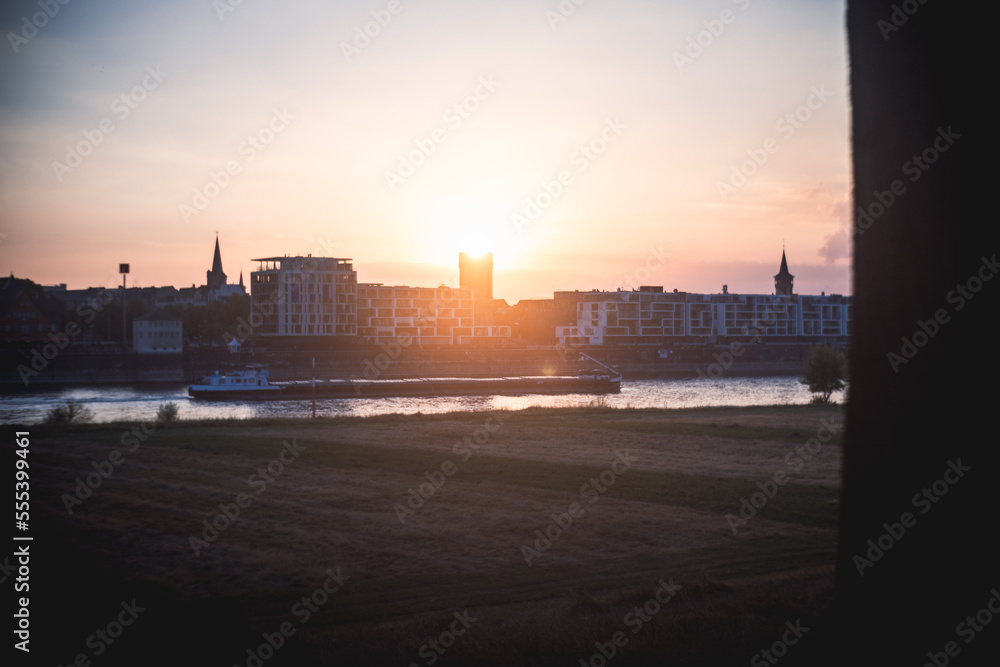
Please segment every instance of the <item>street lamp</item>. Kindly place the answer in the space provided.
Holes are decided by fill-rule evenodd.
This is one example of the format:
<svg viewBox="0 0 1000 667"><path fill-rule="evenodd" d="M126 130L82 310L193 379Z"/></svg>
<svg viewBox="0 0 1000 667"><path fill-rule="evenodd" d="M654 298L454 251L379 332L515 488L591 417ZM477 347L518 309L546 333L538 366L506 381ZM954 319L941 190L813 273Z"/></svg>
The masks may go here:
<svg viewBox="0 0 1000 667"><path fill-rule="evenodd" d="M129 272L129 263L120 263L119 270L123 277L123 346L126 352L128 351L127 342L127 296L126 277Z"/></svg>

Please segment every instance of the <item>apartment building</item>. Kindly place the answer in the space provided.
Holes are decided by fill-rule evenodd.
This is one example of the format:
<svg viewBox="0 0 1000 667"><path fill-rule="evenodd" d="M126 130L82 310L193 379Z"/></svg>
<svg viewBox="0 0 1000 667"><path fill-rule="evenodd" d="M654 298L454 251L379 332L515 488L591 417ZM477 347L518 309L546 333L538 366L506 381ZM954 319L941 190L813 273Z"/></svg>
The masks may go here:
<svg viewBox="0 0 1000 667"><path fill-rule="evenodd" d="M357 301L358 338L361 342L376 344L387 342L404 342L415 345L454 345L500 343L510 339L510 327L476 324L476 301L473 288L440 286L436 288L401 286L388 286L378 283L358 284Z"/></svg>
<svg viewBox="0 0 1000 667"><path fill-rule="evenodd" d="M251 314L256 334L266 336L306 337L317 336L353 337L357 335L357 275L350 259L317 257L305 256L260 258L252 260L259 263L258 270L251 273Z"/></svg>

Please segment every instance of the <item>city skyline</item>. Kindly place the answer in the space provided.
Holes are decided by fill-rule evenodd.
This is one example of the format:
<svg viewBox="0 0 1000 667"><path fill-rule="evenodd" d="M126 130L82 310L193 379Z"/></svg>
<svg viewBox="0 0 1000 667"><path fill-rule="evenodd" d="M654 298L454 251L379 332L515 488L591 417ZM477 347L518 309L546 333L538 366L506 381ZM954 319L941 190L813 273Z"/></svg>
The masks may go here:
<svg viewBox="0 0 1000 667"><path fill-rule="evenodd" d="M697 293L768 294L768 292L741 292L729 289L729 285L725 284L716 292L699 292L691 290L670 289L646 279L655 275L664 256L652 251L649 256L653 261L641 266L630 276L625 276L611 289L598 288L582 289L568 285L562 289L553 290L553 294L559 292L637 292L649 287L661 288L668 292ZM206 272L206 279L202 284L194 283L190 287L213 293L221 288L222 292L212 297L225 299L235 294L237 288L248 296L251 292L245 286L244 270L240 270L237 278L224 273L219 239L216 235L211 269ZM786 253L783 248L778 274L772 277L775 281L770 294L807 294L793 289L787 263ZM335 259L349 262L354 265L353 258L336 258L308 253L303 255L287 255L269 258L254 258L249 261L258 268L252 268L245 273L248 280L267 263L287 259ZM453 282L430 285L391 283L367 279L358 271L357 285L370 285L419 288L456 287L463 285L460 277ZM64 290L117 289L121 286L118 282L121 274L120 270L116 277L112 277L103 285L73 286L66 283L35 283L47 288L60 288ZM493 276L492 263L494 253L488 252L480 254L461 252L457 258L460 276L462 262L470 260L474 262L486 260L489 264L488 276L491 284ZM132 282L127 285L130 290L168 288L188 289L182 284L144 285ZM787 276L787 286L778 291L778 277ZM526 297L526 300L549 299L552 295L545 297ZM15 278L31 280L28 276L11 276ZM488 291L492 300L492 283ZM517 304L516 300L509 303Z"/></svg>
<svg viewBox="0 0 1000 667"><path fill-rule="evenodd" d="M769 293L784 243L800 294L851 293L848 227L850 187L843 2L669 4L521 2L477 8L443 0L432 5L392 1L282 7L184 2L168 7L112 3L98 8L68 4L35 26L36 3L16 3L3 14L9 45L1 60L7 89L0 114L5 221L0 249L4 273L73 288L112 284L119 263L131 263L130 286L200 285L217 229L228 275L250 275L253 257L308 254L351 258L366 281L405 285L458 284L458 252L493 252L496 296L511 303L568 289L606 289L647 283L690 292Z"/></svg>

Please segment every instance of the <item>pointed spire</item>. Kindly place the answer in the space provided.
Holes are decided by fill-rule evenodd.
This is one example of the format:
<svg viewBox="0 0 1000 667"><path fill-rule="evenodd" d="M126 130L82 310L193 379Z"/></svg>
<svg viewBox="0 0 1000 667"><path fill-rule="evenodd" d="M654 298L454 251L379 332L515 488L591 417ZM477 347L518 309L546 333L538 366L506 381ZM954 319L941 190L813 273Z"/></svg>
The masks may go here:
<svg viewBox="0 0 1000 667"><path fill-rule="evenodd" d="M781 263L778 274L774 276L775 286L775 294L782 295L793 295L793 282L794 276L789 272L787 262L785 251L783 246Z"/></svg>
<svg viewBox="0 0 1000 667"><path fill-rule="evenodd" d="M217 234L214 252L212 271L215 274L221 274L223 271L222 266L221 255L218 236L218 231Z"/></svg>
<svg viewBox="0 0 1000 667"><path fill-rule="evenodd" d="M242 268L240 271L239 286L241 289L245 291L244 283L243 279Z"/></svg>
<svg viewBox="0 0 1000 667"><path fill-rule="evenodd" d="M206 286L208 291L212 291L218 289L226 284L226 276L222 268L221 254L218 236L217 232L212 269L207 271L206 280Z"/></svg>

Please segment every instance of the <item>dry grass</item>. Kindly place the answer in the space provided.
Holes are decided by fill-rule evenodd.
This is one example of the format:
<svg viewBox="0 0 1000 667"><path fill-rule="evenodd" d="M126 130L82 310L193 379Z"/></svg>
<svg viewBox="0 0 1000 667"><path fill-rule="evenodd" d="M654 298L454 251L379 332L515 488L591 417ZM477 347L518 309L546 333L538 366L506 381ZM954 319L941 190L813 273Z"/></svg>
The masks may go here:
<svg viewBox="0 0 1000 667"><path fill-rule="evenodd" d="M90 425L66 431L34 428L32 464L42 469L34 506L65 543L112 582L102 589L109 598L139 588L190 622L204 613L215 620L212 658L223 664L246 664L246 649L286 620L298 631L268 664L429 664L420 646L446 628L451 613L468 609L479 620L435 664L577 665L619 629L631 638L613 664L745 664L789 620L821 616L829 600L835 546L840 450L838 437L795 473L784 457L815 434L821 419L840 418L839 407L796 407L682 410L531 409L512 413L466 462L453 448L487 421L487 412L304 421L181 423L157 430L69 517L58 498L116 448L125 425ZM735 537L724 517L778 469L789 471L790 482ZM188 539L241 492L254 503L198 557ZM351 579L303 626L291 612L294 602L323 584L326 569L339 567ZM651 597L661 577L684 587L642 631L633 635L623 622L630 609ZM423 507L401 524L393 507L448 460L458 469ZM520 550L575 501L584 511L529 567ZM273 459L291 438L306 450L259 495L246 479ZM635 463L591 504L580 495L580 488L609 468L617 450L628 450ZM180 621L169 615L153 623L147 643L118 655L149 658L142 647L163 639Z"/></svg>

